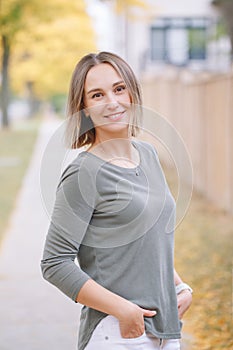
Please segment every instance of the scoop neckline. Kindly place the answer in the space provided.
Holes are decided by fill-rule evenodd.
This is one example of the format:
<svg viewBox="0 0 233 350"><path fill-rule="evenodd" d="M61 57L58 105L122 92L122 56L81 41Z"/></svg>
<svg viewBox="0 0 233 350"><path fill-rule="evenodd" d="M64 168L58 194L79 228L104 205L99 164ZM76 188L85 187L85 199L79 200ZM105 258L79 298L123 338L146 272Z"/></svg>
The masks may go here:
<svg viewBox="0 0 233 350"><path fill-rule="evenodd" d="M128 171L132 171L134 172L139 168L141 167L142 161L142 157L141 152L138 146L134 140L131 140L131 144L135 147L139 154L139 162L137 166L133 167L125 167L117 165L105 160L102 158L92 153L93 152L84 151L80 154L86 154L90 155L95 158L104 163L104 165L108 165L113 167L116 168Z"/></svg>

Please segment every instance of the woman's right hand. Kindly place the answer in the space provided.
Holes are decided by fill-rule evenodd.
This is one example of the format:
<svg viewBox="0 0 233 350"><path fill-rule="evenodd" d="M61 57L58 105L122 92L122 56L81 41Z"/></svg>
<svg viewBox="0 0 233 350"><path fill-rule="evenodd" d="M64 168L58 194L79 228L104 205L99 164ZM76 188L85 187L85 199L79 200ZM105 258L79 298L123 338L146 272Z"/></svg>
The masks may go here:
<svg viewBox="0 0 233 350"><path fill-rule="evenodd" d="M135 338L139 337L144 333L145 329L144 321L144 317L152 317L156 315L156 311L147 310L140 307L134 304L131 304L128 309L125 309L123 313L118 317L121 335L124 338Z"/></svg>
<svg viewBox="0 0 233 350"><path fill-rule="evenodd" d="M119 321L120 331L123 338L136 338L140 336L144 333L145 328L144 321L144 317L152 317L156 315L156 311L147 310L142 308L128 300L110 291L102 286L90 278L83 286L79 292L76 300L77 302L112 316L116 317Z"/></svg>

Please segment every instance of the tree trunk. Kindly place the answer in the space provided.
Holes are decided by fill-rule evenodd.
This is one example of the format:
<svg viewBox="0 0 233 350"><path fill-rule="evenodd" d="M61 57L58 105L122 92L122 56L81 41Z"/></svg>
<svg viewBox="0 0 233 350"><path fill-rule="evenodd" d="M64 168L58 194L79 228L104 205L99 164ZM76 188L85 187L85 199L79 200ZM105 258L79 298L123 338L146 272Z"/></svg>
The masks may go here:
<svg viewBox="0 0 233 350"><path fill-rule="evenodd" d="M233 15L233 1L231 0L213 0L212 3L212 4L218 8L222 15L225 21L226 26L227 28L231 43L231 58L233 61L233 19L232 21Z"/></svg>
<svg viewBox="0 0 233 350"><path fill-rule="evenodd" d="M27 97L29 108L29 117L33 117L38 110L39 103L34 92L34 82L32 81L27 81L26 83L27 93Z"/></svg>
<svg viewBox="0 0 233 350"><path fill-rule="evenodd" d="M9 78L8 73L9 69L10 47L8 36L2 35L2 49L3 53L2 58L2 88L1 95L2 115L2 126L6 128L9 126L8 108L9 102Z"/></svg>
<svg viewBox="0 0 233 350"><path fill-rule="evenodd" d="M232 21L233 15L233 2L231 1L225 1L227 2L223 2L221 10L222 10L222 13L225 19L226 24L230 39L231 43L231 59L233 59L233 19Z"/></svg>

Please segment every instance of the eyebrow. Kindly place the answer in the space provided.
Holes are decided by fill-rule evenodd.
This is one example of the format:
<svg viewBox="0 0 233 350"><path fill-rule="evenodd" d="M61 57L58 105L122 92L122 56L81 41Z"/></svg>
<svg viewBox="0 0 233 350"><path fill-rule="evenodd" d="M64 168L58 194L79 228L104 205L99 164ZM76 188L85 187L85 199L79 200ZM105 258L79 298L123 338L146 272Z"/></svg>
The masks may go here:
<svg viewBox="0 0 233 350"><path fill-rule="evenodd" d="M89 94L97 91L101 91L103 89L99 88L95 88L90 90L86 93ZM113 88L114 87L118 85L123 83L124 84L125 84L123 80L119 81L113 84Z"/></svg>

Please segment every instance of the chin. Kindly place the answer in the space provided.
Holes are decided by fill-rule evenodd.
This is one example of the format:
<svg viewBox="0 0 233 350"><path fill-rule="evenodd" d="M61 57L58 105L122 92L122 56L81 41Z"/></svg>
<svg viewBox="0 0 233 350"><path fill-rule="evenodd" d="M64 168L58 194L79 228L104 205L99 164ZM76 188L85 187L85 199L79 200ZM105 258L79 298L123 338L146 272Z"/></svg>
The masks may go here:
<svg viewBox="0 0 233 350"><path fill-rule="evenodd" d="M126 133L127 135L128 131L129 124L127 123L111 122L113 123L108 123L104 125L98 127L100 133L102 131L106 133L108 132L110 134L117 134L121 133L125 135Z"/></svg>

